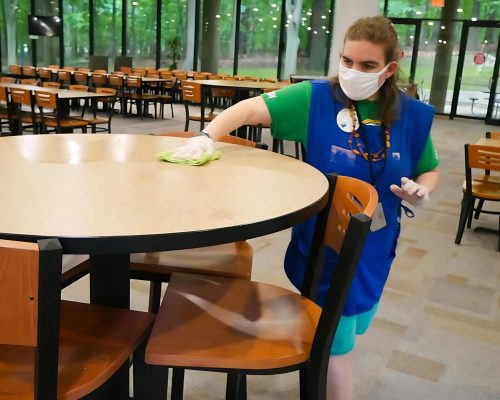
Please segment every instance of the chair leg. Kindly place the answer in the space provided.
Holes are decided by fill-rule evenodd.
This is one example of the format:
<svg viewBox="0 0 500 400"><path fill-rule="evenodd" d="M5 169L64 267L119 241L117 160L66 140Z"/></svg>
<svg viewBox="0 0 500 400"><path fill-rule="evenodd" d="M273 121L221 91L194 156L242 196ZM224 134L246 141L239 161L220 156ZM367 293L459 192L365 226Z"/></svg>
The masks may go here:
<svg viewBox="0 0 500 400"><path fill-rule="evenodd" d="M484 200L482 199L480 199L474 215L474 219L478 219L480 214L482 210L483 204L484 206Z"/></svg>
<svg viewBox="0 0 500 400"><path fill-rule="evenodd" d="M469 200L467 195L464 194L462 201L462 203L460 215L459 220L459 224L455 241L456 244L460 244L468 217L471 200Z"/></svg>
<svg viewBox="0 0 500 400"><path fill-rule="evenodd" d="M472 221L474 212L475 201L474 197L470 203L470 207L468 211L467 222L467 226L466 224L467 229L471 228Z"/></svg>
<svg viewBox="0 0 500 400"><path fill-rule="evenodd" d="M151 281L150 283L150 287L149 302L148 311L154 313L158 313L160 305L161 295L161 290L162 282L160 281Z"/></svg>
<svg viewBox="0 0 500 400"><path fill-rule="evenodd" d="M167 395L168 375L168 368L163 366L153 366L145 364L144 355L147 342L147 338L146 337L139 347L135 351L133 357L133 376L134 400L165 400Z"/></svg>
<svg viewBox="0 0 500 400"><path fill-rule="evenodd" d="M172 385L171 400L182 400L183 398L183 392L184 382L185 370L181 368L173 368L172 377Z"/></svg>
<svg viewBox="0 0 500 400"><path fill-rule="evenodd" d="M174 117L173 102L173 99L171 103L170 102L171 108L171 113L173 119Z"/></svg>
<svg viewBox="0 0 500 400"><path fill-rule="evenodd" d="M247 394L246 375L242 374L232 373L228 373L227 375L226 396L226 400L246 400Z"/></svg>

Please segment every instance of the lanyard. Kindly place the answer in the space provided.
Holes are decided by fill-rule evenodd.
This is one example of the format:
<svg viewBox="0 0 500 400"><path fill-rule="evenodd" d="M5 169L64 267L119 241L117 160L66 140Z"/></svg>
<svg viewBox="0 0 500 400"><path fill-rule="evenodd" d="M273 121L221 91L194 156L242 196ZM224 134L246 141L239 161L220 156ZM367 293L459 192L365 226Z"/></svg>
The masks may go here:
<svg viewBox="0 0 500 400"><path fill-rule="evenodd" d="M358 119L359 127L359 134L361 139L365 146L368 157L368 161L370 176L371 184L375 187L376 179L384 173L387 162L387 148L384 140L382 140L384 147L385 151L382 168L376 176L375 174L373 166L374 161L368 145L368 141L364 129L363 124L359 115L359 113L355 103L353 102L356 113L356 118ZM381 124L381 135L383 135L385 131L385 127L384 124Z"/></svg>

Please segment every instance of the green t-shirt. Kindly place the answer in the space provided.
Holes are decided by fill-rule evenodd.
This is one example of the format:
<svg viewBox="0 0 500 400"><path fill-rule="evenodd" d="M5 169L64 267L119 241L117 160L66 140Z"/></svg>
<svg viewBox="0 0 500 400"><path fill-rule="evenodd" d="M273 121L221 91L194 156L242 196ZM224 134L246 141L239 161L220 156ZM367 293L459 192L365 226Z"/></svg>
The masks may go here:
<svg viewBox="0 0 500 400"><path fill-rule="evenodd" d="M301 142L306 148L307 144L307 137L309 113L312 93L312 86L310 81L305 81L300 83L294 84L274 92L266 93L262 95L271 115L272 120L271 127L271 133L273 138ZM432 170L438 166L439 162L438 156L433 144L430 135L421 157L416 167L415 176ZM380 125L379 102L364 100L355 103L359 112L361 121L365 124Z"/></svg>

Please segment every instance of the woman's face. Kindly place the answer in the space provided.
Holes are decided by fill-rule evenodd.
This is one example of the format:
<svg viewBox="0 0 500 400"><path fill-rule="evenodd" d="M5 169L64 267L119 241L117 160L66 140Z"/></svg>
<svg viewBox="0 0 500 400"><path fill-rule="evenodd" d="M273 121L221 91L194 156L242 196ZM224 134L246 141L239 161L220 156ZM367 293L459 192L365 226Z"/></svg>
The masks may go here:
<svg viewBox="0 0 500 400"><path fill-rule="evenodd" d="M344 48L341 54L341 64L347 68L357 70L361 72L373 73L381 71L386 65L384 51L384 46L381 44L377 44L362 40L346 40L344 44ZM397 68L397 63L393 61L390 64L388 68L379 78L379 86L381 86L385 80L396 72Z"/></svg>

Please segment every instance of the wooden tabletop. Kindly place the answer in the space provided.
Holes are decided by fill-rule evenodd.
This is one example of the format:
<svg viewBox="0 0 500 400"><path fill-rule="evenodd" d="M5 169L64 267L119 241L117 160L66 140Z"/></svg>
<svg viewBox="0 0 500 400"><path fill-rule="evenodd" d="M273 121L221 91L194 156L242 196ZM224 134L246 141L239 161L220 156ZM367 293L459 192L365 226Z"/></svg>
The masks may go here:
<svg viewBox="0 0 500 400"><path fill-rule="evenodd" d="M110 95L106 93L100 93L80 91L64 89L50 88L33 85L27 85L12 83L0 82L0 87L13 88L17 88L26 90L37 91L42 91L54 93L58 93L58 98L63 99L89 98L98 97L106 97Z"/></svg>
<svg viewBox="0 0 500 400"><path fill-rule="evenodd" d="M276 83L268 82L241 81L230 80L193 80L203 86L210 86L231 88L252 90L279 89L285 87L289 85L289 83L280 82Z"/></svg>
<svg viewBox="0 0 500 400"><path fill-rule="evenodd" d="M0 238L26 238L55 237L60 239L66 252L81 253L126 252L154 251L194 247L241 240L263 235L287 228L305 220L318 212L325 205L328 186L326 178L313 167L292 158L267 151L224 143L215 144L222 152L221 159L199 167L181 165L157 161L156 154L182 145L186 139L144 135L74 134L70 135L37 135L0 138L0 184L2 191L0 198Z"/></svg>
<svg viewBox="0 0 500 400"><path fill-rule="evenodd" d="M476 142L476 144L481 145L485 145L497 147L500 147L500 139L482 138Z"/></svg>

